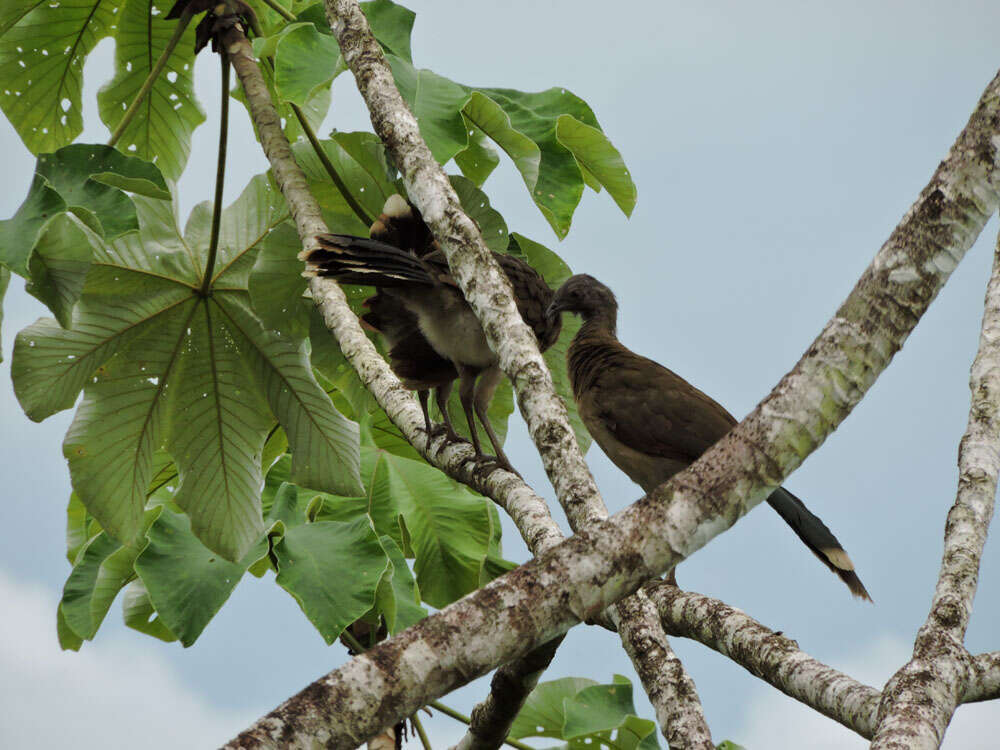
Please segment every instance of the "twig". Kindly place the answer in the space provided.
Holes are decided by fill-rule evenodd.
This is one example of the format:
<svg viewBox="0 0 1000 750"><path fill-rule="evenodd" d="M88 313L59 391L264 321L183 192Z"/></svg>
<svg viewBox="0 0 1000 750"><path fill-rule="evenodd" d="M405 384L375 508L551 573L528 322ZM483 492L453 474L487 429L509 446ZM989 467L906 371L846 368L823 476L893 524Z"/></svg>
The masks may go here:
<svg viewBox="0 0 1000 750"><path fill-rule="evenodd" d="M418 735L424 750L433 750L429 739L419 718L418 714L415 713L409 718Z"/></svg>

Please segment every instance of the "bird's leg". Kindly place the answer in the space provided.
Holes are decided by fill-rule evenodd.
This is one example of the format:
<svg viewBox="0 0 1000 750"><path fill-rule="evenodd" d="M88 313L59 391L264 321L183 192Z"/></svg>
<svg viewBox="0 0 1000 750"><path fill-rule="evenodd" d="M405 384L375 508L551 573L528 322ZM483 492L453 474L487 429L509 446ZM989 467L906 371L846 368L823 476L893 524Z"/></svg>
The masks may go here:
<svg viewBox="0 0 1000 750"><path fill-rule="evenodd" d="M463 440L461 436L455 431L448 412L447 402L452 386L452 381L435 387L435 398L442 417L442 423L432 424L429 433L429 439L436 439L443 435L444 439L437 446L436 450L438 454L454 441Z"/></svg>
<svg viewBox="0 0 1000 750"><path fill-rule="evenodd" d="M518 474L506 456L489 420L488 409L497 388L503 377L502 373L497 365L482 372L475 387L474 404L476 413L494 448L499 466L513 473Z"/></svg>
<svg viewBox="0 0 1000 750"><path fill-rule="evenodd" d="M417 393L424 419L425 425L425 430L430 438L432 431L432 424L429 415L428 405L429 399L429 389L419 389Z"/></svg>
<svg viewBox="0 0 1000 750"><path fill-rule="evenodd" d="M464 366L456 362L456 367L459 373L460 381L459 397L468 423L471 438L477 457L483 456L473 410L473 399L478 371Z"/></svg>
<svg viewBox="0 0 1000 750"><path fill-rule="evenodd" d="M446 429L450 440L458 439L458 436L453 427L448 410L447 404L453 385L453 380L438 386L435 390L435 399L442 418L442 422Z"/></svg>

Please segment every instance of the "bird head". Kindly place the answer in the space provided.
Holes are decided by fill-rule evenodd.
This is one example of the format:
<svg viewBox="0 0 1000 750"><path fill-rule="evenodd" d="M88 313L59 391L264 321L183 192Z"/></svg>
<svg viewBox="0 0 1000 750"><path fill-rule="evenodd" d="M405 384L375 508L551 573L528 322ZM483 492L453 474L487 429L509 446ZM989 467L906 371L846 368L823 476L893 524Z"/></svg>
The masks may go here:
<svg viewBox="0 0 1000 750"><path fill-rule="evenodd" d="M579 274L571 277L560 287L547 310L548 316L553 317L564 311L577 313L587 320L597 317L607 318L613 326L617 316L617 302L612 290L592 276L585 274Z"/></svg>

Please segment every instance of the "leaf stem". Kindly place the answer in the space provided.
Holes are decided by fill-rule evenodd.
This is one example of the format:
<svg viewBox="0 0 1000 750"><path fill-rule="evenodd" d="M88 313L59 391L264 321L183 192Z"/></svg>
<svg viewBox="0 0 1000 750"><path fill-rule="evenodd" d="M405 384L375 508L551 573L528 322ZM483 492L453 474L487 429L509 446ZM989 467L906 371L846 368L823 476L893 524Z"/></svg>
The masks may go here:
<svg viewBox="0 0 1000 750"><path fill-rule="evenodd" d="M368 650L347 628L341 633L340 638L347 646L358 654L363 653Z"/></svg>
<svg viewBox="0 0 1000 750"><path fill-rule="evenodd" d="M375 221L356 200L333 165L301 108L293 102L287 101L317 156L331 180L342 196L347 204L364 225L369 226ZM270 7L290 21L295 21L296 17L290 14L273 0L262 0ZM263 36L262 31L255 17L251 17L251 21L255 35ZM274 58L269 56L265 58L273 76L276 71Z"/></svg>
<svg viewBox="0 0 1000 750"><path fill-rule="evenodd" d="M320 143L316 134L299 106L289 101L291 107L312 147L327 173L345 201L355 214L366 226L370 226L374 220L356 200L340 176Z"/></svg>
<svg viewBox="0 0 1000 750"><path fill-rule="evenodd" d="M415 713L409 718L418 735L424 750L433 750L425 730L417 714Z"/></svg>
<svg viewBox="0 0 1000 750"><path fill-rule="evenodd" d="M471 718L437 701L430 701L427 705L450 717L471 726ZM520 750L538 750L527 744L509 738L505 738L503 743Z"/></svg>
<svg viewBox="0 0 1000 750"><path fill-rule="evenodd" d="M192 6L189 4L182 12L178 20L173 34L137 93L135 98L125 113L106 144L114 147L125 130L134 118L144 100L145 100L157 78L163 70L170 56L176 47L193 16Z"/></svg>
<svg viewBox="0 0 1000 750"><path fill-rule="evenodd" d="M221 69L221 100L220 129L216 181L208 256L200 290L201 296L207 296L210 290L218 249L218 243L221 219L227 150L229 102L229 80L230 64L228 54L222 49L220 53Z"/></svg>
<svg viewBox="0 0 1000 750"><path fill-rule="evenodd" d="M274 0L260 0L266 5L284 18L289 21L295 21L297 20L295 15L291 13Z"/></svg>

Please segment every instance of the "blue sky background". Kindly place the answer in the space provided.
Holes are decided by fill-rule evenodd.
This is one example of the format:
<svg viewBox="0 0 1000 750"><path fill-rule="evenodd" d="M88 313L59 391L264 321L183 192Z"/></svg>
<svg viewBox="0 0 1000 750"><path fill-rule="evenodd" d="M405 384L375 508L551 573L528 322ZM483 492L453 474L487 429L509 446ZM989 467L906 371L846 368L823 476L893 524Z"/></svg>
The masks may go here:
<svg viewBox="0 0 1000 750"><path fill-rule="evenodd" d="M627 345L673 368L740 416L749 411L799 358L932 174L1000 64L996 41L1000 7L990 2L791 3L555 2L456 3L414 0L414 62L465 83L535 90L562 85L587 100L631 169L640 193L633 217L627 221L607 196L586 192L567 240L558 243L508 161L485 184L492 201L513 229L553 247L572 267L603 279L620 297L620 336ZM968 418L968 369L974 355L997 224L993 220L891 366L853 415L786 483L836 532L877 604L858 604L765 505L679 567L681 586L717 596L792 637L811 655L878 686L906 659L929 605L939 565L945 515L956 494L956 449ZM14 279L4 305L0 400L0 471L6 535L0 550L0 703L8 709L0 730L2 747L214 747L297 690L346 659L341 646L328 647L272 577L244 580L192 649L159 642L124 628L116 606L96 639L78 654L58 652L54 609L68 571L62 534L70 481L60 447L71 411L34 425L24 417L9 387L9 359L13 333L47 312ZM716 742L728 738L755 748L862 747L862 740L775 691L699 644L676 640L675 647L695 677ZM206 52L198 61L198 93L210 119L197 131L188 168L179 185L183 213L212 194L218 104L216 64ZM547 676L581 675L607 682L615 672L636 677L613 635L581 626L565 642ZM968 644L973 653L1000 648L1000 548L988 541ZM0 123L0 153L4 153L0 217L12 215L28 190L34 161L5 120ZM234 107L227 202L266 165L241 106ZM986 704L959 709L945 747L994 748L1000 708ZM85 76L85 142L104 142L109 134L96 116L95 92L111 75L113 45L105 40L90 57ZM333 105L324 129L371 129L350 76L344 74L334 85ZM638 498L640 491L595 448L587 456L612 512ZM530 483L553 496L522 424L511 431L509 456ZM436 748L459 738L462 726L436 716L427 723ZM486 689L482 680L444 700L467 712ZM525 560L525 547L508 524L504 539L507 558Z"/></svg>

